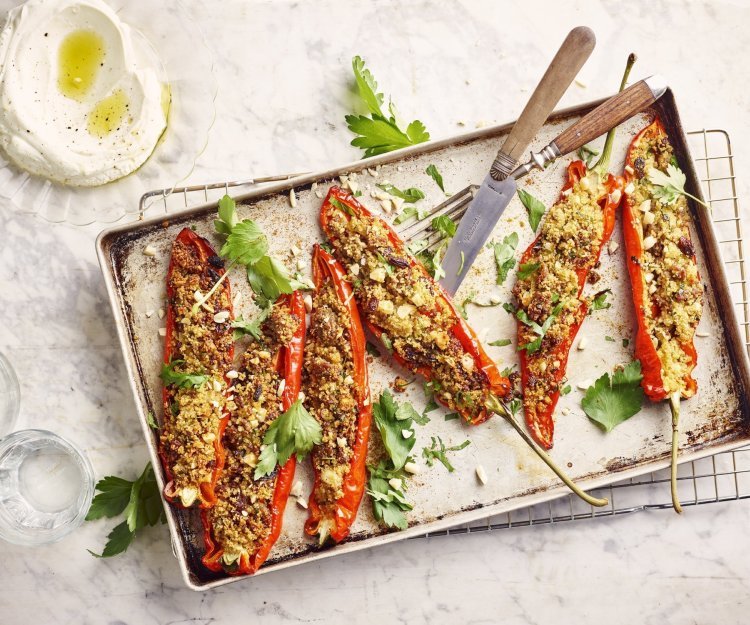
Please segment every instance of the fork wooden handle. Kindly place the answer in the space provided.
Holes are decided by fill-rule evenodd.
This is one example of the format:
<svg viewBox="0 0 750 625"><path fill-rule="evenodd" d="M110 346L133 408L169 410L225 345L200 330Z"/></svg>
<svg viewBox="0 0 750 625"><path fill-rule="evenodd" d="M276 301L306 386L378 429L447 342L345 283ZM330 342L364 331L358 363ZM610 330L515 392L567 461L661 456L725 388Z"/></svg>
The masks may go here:
<svg viewBox="0 0 750 625"><path fill-rule="evenodd" d="M580 26L573 29L567 36L532 95L529 101L503 144L491 169L491 175L498 180L504 179L514 169L517 162L540 129L593 50L596 42L594 32L587 27Z"/></svg>
<svg viewBox="0 0 750 625"><path fill-rule="evenodd" d="M634 84L594 109L576 123L561 133L553 142L561 155L573 152L654 103L666 90L666 85L659 76L652 76Z"/></svg>

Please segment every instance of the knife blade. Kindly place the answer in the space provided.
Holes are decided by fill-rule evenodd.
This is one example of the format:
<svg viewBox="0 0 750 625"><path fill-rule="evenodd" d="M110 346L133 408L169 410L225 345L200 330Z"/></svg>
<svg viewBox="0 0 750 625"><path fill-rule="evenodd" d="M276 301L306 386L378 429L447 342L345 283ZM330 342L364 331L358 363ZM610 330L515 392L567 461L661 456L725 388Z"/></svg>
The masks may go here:
<svg viewBox="0 0 750 625"><path fill-rule="evenodd" d="M467 209L458 226L456 233L450 243L441 264L445 273L440 282L450 295L454 295L473 263L503 212L516 193L517 185L515 178L510 177L498 182L488 174Z"/></svg>

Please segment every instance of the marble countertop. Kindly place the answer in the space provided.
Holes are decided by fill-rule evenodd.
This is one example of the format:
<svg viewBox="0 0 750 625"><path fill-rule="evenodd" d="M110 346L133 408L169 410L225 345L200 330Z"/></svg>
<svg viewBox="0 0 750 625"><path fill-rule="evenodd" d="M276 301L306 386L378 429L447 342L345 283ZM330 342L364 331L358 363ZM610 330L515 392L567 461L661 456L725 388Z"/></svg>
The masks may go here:
<svg viewBox="0 0 750 625"><path fill-rule="evenodd" d="M562 105L580 103L614 92L626 54L635 50L640 58L633 77L660 72L674 88L687 129L725 128L733 138L740 201L748 199L750 148L748 68L742 63L750 46L750 6L746 2L578 1L564 3L451 0L440 1L208 2L186 1L188 11L202 24L214 54L219 90L216 122L191 180L202 182L319 168L357 159L342 117L351 109L346 87L351 56L362 55L405 116L419 116L435 138L515 118L566 32L577 24L589 24L597 33L598 47ZM95 560L85 550L102 546L109 524L89 523L59 544L30 550L1 543L0 622L14 625L196 623L284 622L361 623L581 623L744 623L750 603L747 587L750 576L750 503L743 502L690 507L681 518L669 511L633 514L616 518L409 541L294 568L200 594L185 589L164 527L146 529L125 554L110 560ZM22 407L18 427L42 427L62 432L86 449L98 475L136 476L147 458L94 249L97 227L54 226L0 203L0 349L8 355L22 380Z"/></svg>

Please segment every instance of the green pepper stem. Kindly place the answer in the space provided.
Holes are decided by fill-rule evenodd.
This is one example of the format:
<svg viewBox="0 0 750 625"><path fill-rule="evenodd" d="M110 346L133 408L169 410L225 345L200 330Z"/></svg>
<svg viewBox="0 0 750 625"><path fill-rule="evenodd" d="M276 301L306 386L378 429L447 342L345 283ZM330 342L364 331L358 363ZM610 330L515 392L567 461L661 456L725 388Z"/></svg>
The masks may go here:
<svg viewBox="0 0 750 625"><path fill-rule="evenodd" d="M616 127L610 130L607 135L602 153L598 161L591 169L602 175L606 174L611 156L616 131ZM632 68L637 58L635 54L631 53L628 58L623 76L620 84L619 93L624 90Z"/></svg>
<svg viewBox="0 0 750 625"><path fill-rule="evenodd" d="M682 509L678 495L677 488L677 464L679 424L680 402L680 392L671 395L669 399L672 419L672 437L671 460L671 471L670 478L672 503L675 511L682 514Z"/></svg>
<svg viewBox="0 0 750 625"><path fill-rule="evenodd" d="M609 503L607 498L596 498L589 495L576 485L552 459L528 434L522 426L516 419L508 408L507 405L494 395L490 395L490 399L487 401L486 406L489 410L502 417L511 424L516 431L526 443L565 484L573 492L584 501L593 506L600 507L605 506Z"/></svg>

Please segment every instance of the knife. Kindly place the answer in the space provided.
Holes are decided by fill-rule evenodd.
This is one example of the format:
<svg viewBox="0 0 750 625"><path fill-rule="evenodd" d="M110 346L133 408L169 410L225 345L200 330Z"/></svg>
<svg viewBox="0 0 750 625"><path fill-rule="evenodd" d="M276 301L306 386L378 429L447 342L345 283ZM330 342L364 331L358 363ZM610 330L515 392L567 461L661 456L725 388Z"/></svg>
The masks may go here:
<svg viewBox="0 0 750 625"><path fill-rule="evenodd" d="M562 155L575 151L652 104L666 92L668 86L660 76L654 75L636 83L603 103L559 135L538 153L531 153L530 160L517 168L504 178L503 173L508 161L499 153L489 173L484 180L460 221L455 235L449 245L441 264L445 273L440 282L449 294L454 295L505 209L517 192L517 180L535 168L542 169ZM510 134L521 124L527 125L523 112ZM500 153L506 148L507 138Z"/></svg>

